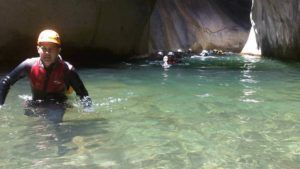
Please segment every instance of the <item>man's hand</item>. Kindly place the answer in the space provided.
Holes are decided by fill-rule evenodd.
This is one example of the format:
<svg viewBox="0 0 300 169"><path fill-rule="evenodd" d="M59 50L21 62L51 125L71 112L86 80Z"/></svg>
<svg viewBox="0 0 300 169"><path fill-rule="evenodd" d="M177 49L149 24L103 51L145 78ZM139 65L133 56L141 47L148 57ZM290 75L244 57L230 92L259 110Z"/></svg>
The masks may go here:
<svg viewBox="0 0 300 169"><path fill-rule="evenodd" d="M81 103L83 107L83 111L86 112L93 112L94 110L92 107L92 101L90 97L88 96L86 96L81 99Z"/></svg>

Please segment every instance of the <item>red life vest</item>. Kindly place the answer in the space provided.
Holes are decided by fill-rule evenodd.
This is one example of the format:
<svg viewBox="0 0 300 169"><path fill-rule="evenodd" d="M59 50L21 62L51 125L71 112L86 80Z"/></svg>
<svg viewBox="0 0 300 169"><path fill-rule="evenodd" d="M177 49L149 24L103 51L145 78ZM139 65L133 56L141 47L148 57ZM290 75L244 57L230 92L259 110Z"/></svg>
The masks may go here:
<svg viewBox="0 0 300 169"><path fill-rule="evenodd" d="M47 78L47 73L40 60L39 58L33 65L31 68L29 77L31 81L31 85L34 90L42 91L48 93L59 93L64 92L66 88L65 83L64 77L65 73L65 66L63 61L59 59L58 63L55 64L53 68L52 72L49 73Z"/></svg>

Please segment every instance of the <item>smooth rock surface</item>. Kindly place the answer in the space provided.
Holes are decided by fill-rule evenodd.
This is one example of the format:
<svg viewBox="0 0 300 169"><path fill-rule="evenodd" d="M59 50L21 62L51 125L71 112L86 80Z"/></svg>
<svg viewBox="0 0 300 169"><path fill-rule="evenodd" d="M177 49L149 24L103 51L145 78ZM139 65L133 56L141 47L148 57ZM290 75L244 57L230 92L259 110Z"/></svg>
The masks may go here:
<svg viewBox="0 0 300 169"><path fill-rule="evenodd" d="M0 32L0 62L6 61L17 62L36 53L36 40L40 31L46 28L56 29L61 34L63 45L63 54L69 54L62 57L70 57L78 54L78 61L85 62L83 58L90 52L92 57L95 53L99 54L90 60L112 59L111 56L124 56L143 53L147 52L148 48L148 33L149 21L155 0L91 0L87 1L79 0L31 0L27 1L19 0L0 0L0 17L1 21Z"/></svg>
<svg viewBox="0 0 300 169"><path fill-rule="evenodd" d="M251 5L251 0L127 0L92 0L88 1L78 0L32 0L28 1L16 0L5 1L0 0L0 17L1 21L0 32L0 63L9 62L14 65L24 59L36 53L36 40L40 31L46 28L51 28L56 30L61 34L63 43L63 57L81 65L85 62L98 63L104 60L120 60L135 55L140 55L161 50L165 51L192 48L195 52L204 49L218 49L226 51L240 52L246 43L251 26L249 17ZM263 1L253 0L253 7L252 11L253 27L258 46L262 51L262 55L287 59L292 58L299 59L300 55L300 0L267 0Z"/></svg>
<svg viewBox="0 0 300 169"><path fill-rule="evenodd" d="M242 49L248 37L251 25L249 16L250 16L251 1L247 0L231 0L233 1L217 0L161 0L156 2L154 10L151 19L150 29L151 41L151 51L166 50L175 50L179 48L187 49L192 48L193 50L200 51L203 49L213 49L215 48L229 51L240 52Z"/></svg>
<svg viewBox="0 0 300 169"><path fill-rule="evenodd" d="M259 47L261 47L262 51L262 55L266 56L279 58L286 59L300 59L300 1L298 0L253 0L252 16L255 24L254 29L256 29L257 33L256 35Z"/></svg>

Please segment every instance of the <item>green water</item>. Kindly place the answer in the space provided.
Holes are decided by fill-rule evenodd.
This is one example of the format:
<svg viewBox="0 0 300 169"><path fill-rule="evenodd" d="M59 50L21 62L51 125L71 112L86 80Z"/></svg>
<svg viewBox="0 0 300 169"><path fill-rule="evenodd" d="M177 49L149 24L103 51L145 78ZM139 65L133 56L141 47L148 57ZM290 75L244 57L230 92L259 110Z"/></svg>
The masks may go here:
<svg viewBox="0 0 300 169"><path fill-rule="evenodd" d="M94 113L84 113L78 108L74 95L69 99L73 107L67 109L63 123L58 126L51 125L37 118L24 116L21 95L30 95L29 84L27 80L22 80L16 83L11 89L5 105L0 111L0 168L86 168L121 169L202 169L231 169L235 168L244 169L268 168L273 169L293 169L300 168L300 89L300 63L284 63L277 61L252 57L228 56L226 57L216 57L185 59L182 63L172 66L168 69L163 69L160 62L141 62L132 64L124 63L105 68L80 70L79 73L85 83L94 102Z"/></svg>

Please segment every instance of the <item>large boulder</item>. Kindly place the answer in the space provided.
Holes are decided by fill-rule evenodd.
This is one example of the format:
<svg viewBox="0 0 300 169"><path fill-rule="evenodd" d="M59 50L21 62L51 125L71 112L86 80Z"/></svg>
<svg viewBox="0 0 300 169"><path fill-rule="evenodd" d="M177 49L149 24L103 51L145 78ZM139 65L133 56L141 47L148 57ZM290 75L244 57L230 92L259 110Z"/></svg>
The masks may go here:
<svg viewBox="0 0 300 169"><path fill-rule="evenodd" d="M262 55L276 58L291 59L300 59L300 0L290 0L286 1L278 0L253 0L252 16L254 23L254 27L258 44L262 51Z"/></svg>
<svg viewBox="0 0 300 169"><path fill-rule="evenodd" d="M247 39L251 27L249 15L250 17L251 1L249 0L233 0L229 1L223 0L160 0L156 2L151 18L150 30L151 44L150 48L152 51L163 50L175 50L180 48L186 49L191 48L195 50L210 49L216 48L229 51L240 52L242 49Z"/></svg>

